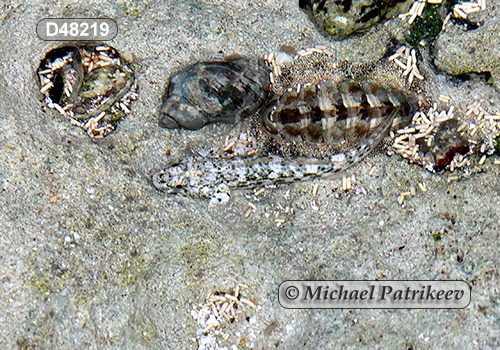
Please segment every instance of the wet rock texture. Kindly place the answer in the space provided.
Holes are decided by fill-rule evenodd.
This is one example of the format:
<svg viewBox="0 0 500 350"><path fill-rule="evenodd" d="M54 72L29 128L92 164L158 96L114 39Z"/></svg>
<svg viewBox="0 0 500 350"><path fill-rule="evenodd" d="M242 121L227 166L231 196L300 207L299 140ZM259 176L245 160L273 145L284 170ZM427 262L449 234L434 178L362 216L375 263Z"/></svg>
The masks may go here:
<svg viewBox="0 0 500 350"><path fill-rule="evenodd" d="M0 349L53 349L126 350L222 348L285 349L500 349L498 336L500 261L498 250L500 214L499 166L488 159L484 165L485 172L462 181L449 181L447 177L429 173L403 159L376 152L349 170L347 178L356 177L351 190L342 190L342 179L304 181L251 191L235 191L226 205L209 207L206 199L162 195L152 186L150 169L161 168L170 156L185 156L184 148L195 150L224 142L226 125L209 126L192 133L158 128L158 113L168 77L192 62L217 60L233 52L263 57L284 43L300 48L327 44L338 60L380 62L389 33L379 24L365 35L347 38L341 42L327 42L293 0L246 1L126 0L95 2L36 0L1 3L0 8L0 155ZM37 39L33 24L43 18L85 18L115 18L120 31L112 46L137 58L136 77L140 84L140 96L131 114L121 120L118 131L97 142L69 124L40 109L40 86L36 80L40 60L58 44ZM464 280L472 286L472 303L463 310L390 309L296 310L281 308L277 293L280 283L288 279L387 280ZM251 286L243 292L260 303L256 309L240 310L241 317L222 331L229 336L211 334L210 342L198 343L203 331L191 315L194 306L202 307L208 294L235 287L236 282ZM475 98L484 99L482 106L489 110L499 105L498 92L482 80L449 81L446 64L436 77L421 69L430 99L446 93L457 107L472 104ZM489 30L483 45L467 38L461 28L441 35L455 45L476 47L476 62L466 61L484 68L499 49L496 33L487 26L500 18L498 0L490 0L487 12L475 14L484 25L475 31ZM390 66L379 74L395 82L402 74ZM396 198L413 186L416 194L405 196L401 206ZM445 40L441 51L449 63L454 58L444 52Z"/></svg>
<svg viewBox="0 0 500 350"><path fill-rule="evenodd" d="M434 63L438 69L448 74L456 76L480 73L478 78L492 78L489 82L493 84L500 94L500 55L497 48L500 46L500 24L498 20L483 18L482 21L483 25L477 29L465 31L460 27L454 27L441 34L436 40L433 52L434 54Z"/></svg>

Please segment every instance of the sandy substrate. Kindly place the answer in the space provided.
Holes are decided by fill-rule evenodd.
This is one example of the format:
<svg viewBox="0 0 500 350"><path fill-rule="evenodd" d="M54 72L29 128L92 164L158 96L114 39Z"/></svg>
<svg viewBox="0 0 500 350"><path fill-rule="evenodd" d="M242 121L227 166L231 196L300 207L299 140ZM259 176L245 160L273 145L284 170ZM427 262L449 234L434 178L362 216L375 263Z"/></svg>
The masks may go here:
<svg viewBox="0 0 500 350"><path fill-rule="evenodd" d="M195 132L165 130L158 127L158 109L169 76L190 62L221 58L234 52L261 57L285 44L301 48L325 45L341 60L374 64L382 59L379 70L391 83L404 84L397 67L384 61L392 52L391 39L401 40L405 35L399 18L373 28L365 34L336 42L320 34L295 1L171 1L68 2L36 1L0 5L0 186L0 349L195 349L204 341L208 348L298 349L452 349L495 349L500 347L499 235L500 167L492 162L499 156L490 157L483 166L484 172L462 181L449 181L447 175L434 175L398 157L377 152L348 171L356 177L351 191L343 191L341 179L326 179L267 188L258 197L248 190L235 191L226 206L209 206L207 200L161 194L150 184L150 175L168 162L167 149L175 157L220 144L233 127L217 125ZM41 112L36 70L46 52L60 43L41 41L35 34L36 23L46 17L108 17L117 20L119 35L108 44L134 57L140 98L131 105L133 110L109 137L96 141L52 111ZM411 280L462 279L472 285L472 302L462 310L297 310L281 308L277 299L278 284L291 279ZM463 108L478 99L490 111L500 113L498 82L500 68L500 2L488 1L488 10L470 16L483 25L469 33L451 23L432 50L422 51L421 73L427 78L419 85L432 100L445 93ZM209 293L235 288L237 284L249 285L240 292L260 304L255 308L240 306L235 323L225 322L218 335L203 336L192 314L193 306L199 310ZM400 206L397 196L413 187L418 190ZM427 191L423 193L417 183L425 184Z"/></svg>

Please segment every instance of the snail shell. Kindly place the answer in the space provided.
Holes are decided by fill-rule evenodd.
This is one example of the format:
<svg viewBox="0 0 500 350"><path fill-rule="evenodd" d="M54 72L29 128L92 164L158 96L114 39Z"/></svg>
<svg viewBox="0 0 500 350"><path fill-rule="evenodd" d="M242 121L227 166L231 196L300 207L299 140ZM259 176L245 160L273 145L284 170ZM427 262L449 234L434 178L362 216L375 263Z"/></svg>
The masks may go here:
<svg viewBox="0 0 500 350"><path fill-rule="evenodd" d="M173 76L170 80L161 110L159 123L161 127L172 129L181 128L196 130L210 123L219 122L232 123L247 117L254 113L260 106L267 96L269 85L268 73L262 62L255 59L247 59L240 57L224 61L201 62L190 65Z"/></svg>

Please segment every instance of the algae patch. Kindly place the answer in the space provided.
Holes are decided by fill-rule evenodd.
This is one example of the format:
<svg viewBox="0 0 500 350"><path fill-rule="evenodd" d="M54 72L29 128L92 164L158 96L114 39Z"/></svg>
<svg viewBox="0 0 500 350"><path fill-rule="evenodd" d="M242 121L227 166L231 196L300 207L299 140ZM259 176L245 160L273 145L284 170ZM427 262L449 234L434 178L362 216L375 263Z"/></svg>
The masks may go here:
<svg viewBox="0 0 500 350"><path fill-rule="evenodd" d="M412 25L411 29L410 34L406 39L409 44L417 48L420 43L427 44L431 42L438 36L442 29L443 24L443 20L441 16L438 11L440 7L440 4L427 4L424 9L422 15L416 19Z"/></svg>

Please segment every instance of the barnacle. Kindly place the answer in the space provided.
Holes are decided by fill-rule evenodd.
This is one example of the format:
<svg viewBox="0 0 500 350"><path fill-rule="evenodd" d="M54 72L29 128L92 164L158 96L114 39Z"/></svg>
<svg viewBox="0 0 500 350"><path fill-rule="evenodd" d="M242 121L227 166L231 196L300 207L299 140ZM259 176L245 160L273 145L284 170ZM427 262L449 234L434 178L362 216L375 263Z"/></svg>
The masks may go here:
<svg viewBox="0 0 500 350"><path fill-rule="evenodd" d="M43 95L43 108L55 109L72 123L84 129L92 138L101 138L106 136L114 130L118 122L125 114L130 112L130 100L136 99L133 71L129 63L125 62L114 48L106 45L98 45L89 44L78 46L63 46L50 50L42 60L38 69L38 74L41 85L40 91Z"/></svg>

